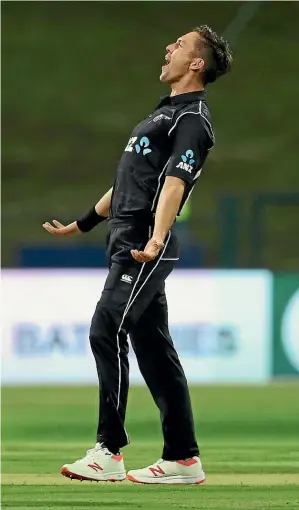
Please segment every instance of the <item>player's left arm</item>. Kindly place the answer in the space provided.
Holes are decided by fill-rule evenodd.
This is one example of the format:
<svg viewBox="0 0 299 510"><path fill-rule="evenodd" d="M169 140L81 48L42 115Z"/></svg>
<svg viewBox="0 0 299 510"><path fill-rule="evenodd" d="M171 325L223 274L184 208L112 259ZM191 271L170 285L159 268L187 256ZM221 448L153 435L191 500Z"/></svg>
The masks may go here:
<svg viewBox="0 0 299 510"><path fill-rule="evenodd" d="M209 138L209 134L205 128L204 122L195 115L186 114L179 122L174 134L174 141L172 154L167 168L165 182L161 191L156 211L154 229L152 237L143 251L132 250L132 255L138 262L145 262L155 259L164 244L165 237L172 226L178 213L184 194L186 183L190 184L198 178L208 150L211 145Z"/></svg>

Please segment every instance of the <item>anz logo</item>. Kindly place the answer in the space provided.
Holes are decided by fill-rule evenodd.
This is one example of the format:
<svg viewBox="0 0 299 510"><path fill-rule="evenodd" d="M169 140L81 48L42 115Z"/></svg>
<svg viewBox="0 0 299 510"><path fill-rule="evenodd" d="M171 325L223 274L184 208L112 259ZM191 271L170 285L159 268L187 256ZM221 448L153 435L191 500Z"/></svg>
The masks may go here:
<svg viewBox="0 0 299 510"><path fill-rule="evenodd" d="M125 149L126 152L131 152L135 149L136 153L143 153L141 154L146 155L152 152L152 151L149 147L150 143L149 139L145 136L143 136L139 141L137 144L138 137L131 137Z"/></svg>
<svg viewBox="0 0 299 510"><path fill-rule="evenodd" d="M179 164L176 167L184 170L190 173L192 173L194 162L195 164L194 154L192 150L187 150L186 153L181 156L181 160Z"/></svg>

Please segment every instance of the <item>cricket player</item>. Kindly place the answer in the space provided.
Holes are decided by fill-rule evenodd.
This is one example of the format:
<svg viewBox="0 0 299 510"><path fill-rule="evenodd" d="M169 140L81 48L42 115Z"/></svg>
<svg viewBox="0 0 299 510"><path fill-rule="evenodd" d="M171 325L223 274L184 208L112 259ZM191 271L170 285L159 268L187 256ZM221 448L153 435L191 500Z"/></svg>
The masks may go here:
<svg viewBox="0 0 299 510"><path fill-rule="evenodd" d="M204 482L205 478L194 430L194 424L187 381L169 332L165 280L172 271L179 256L178 244L173 225L198 180L208 154L214 143L214 133L205 94L205 87L230 70L232 58L228 44L205 24L180 37L166 48L165 60L159 80L170 85L171 94L160 101L156 108L133 129L118 165L114 185L86 215L66 227L54 219L53 225L47 222L42 226L51 234L61 236L87 232L106 220L108 227L107 254L109 270L106 282L92 319L90 330L90 342L98 373L100 392L99 415L96 445L80 460L63 466L61 471L64 476L80 480L115 481L127 478L133 482L163 484L198 484ZM128 334L136 355L141 373L160 412L164 442L161 459L149 466L126 472L121 448L129 444L125 421L129 383Z"/></svg>

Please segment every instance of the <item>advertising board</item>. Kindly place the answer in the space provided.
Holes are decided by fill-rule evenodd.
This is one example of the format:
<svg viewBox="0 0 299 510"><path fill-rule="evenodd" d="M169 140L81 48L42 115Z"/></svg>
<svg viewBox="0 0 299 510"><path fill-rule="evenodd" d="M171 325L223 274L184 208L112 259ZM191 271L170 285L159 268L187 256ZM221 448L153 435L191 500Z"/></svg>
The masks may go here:
<svg viewBox="0 0 299 510"><path fill-rule="evenodd" d="M273 368L274 376L299 376L299 273L277 273L274 278L274 323L273 334L274 338L273 345Z"/></svg>
<svg viewBox="0 0 299 510"><path fill-rule="evenodd" d="M270 377L271 319L271 274L266 271L209 271L175 270L166 281L166 289L168 300L170 329L189 383L246 383L266 381ZM89 346L89 326L95 306L100 297L107 273L103 270L2 270L2 384L94 384L97 380L95 364ZM131 348L130 353L130 375L132 383L144 383Z"/></svg>

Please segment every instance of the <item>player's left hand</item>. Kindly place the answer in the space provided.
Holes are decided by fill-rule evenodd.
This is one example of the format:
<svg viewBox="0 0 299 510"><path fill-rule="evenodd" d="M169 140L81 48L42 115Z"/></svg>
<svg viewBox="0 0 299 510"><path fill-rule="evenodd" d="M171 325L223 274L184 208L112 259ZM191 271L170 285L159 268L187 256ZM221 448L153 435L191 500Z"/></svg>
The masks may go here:
<svg viewBox="0 0 299 510"><path fill-rule="evenodd" d="M155 238L151 238L148 242L143 251L134 250L130 250L132 255L135 260L141 263L149 262L155 259L158 255L160 251L164 246L164 244L162 241Z"/></svg>

